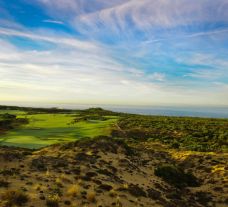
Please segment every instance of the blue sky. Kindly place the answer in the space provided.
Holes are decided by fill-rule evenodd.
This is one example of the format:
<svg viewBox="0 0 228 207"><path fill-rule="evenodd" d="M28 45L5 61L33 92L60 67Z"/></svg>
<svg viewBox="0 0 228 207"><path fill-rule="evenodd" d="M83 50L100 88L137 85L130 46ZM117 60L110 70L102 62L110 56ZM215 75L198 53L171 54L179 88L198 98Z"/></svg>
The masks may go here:
<svg viewBox="0 0 228 207"><path fill-rule="evenodd" d="M93 0L0 0L0 102L70 103L83 104L110 104L133 105L228 105L228 0L190 0Z"/></svg>

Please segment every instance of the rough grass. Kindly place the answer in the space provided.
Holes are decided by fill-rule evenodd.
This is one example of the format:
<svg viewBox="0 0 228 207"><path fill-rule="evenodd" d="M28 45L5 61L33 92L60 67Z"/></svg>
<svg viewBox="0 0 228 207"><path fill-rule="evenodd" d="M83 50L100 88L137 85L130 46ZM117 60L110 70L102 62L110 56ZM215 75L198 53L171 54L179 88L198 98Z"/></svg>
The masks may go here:
<svg viewBox="0 0 228 207"><path fill-rule="evenodd" d="M23 126L17 129L12 130L5 134L1 136L0 140L0 144L4 145L13 146L25 147L30 148L38 148L57 143L63 142L72 141L86 137L95 137L101 135L110 135L112 125L117 122L117 117L108 117L108 119L104 121L94 120L82 121L72 124L73 121L77 114L42 114L26 115L17 111L15 112L20 115L16 116L20 118L25 118L25 117L29 119L29 124Z"/></svg>

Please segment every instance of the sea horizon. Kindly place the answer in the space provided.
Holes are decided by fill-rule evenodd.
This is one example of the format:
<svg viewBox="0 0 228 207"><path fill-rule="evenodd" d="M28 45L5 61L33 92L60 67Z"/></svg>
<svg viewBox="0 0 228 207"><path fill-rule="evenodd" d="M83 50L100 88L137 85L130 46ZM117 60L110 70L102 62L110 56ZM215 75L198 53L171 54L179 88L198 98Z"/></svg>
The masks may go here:
<svg viewBox="0 0 228 207"><path fill-rule="evenodd" d="M53 107L67 109L73 109L77 110L77 109L81 110L95 107L99 107L104 109L113 111L118 112L136 114L148 115L163 116L170 116L191 117L214 118L228 118L228 106L140 106L124 105L95 104L73 104L60 103L56 104L52 103L38 103L40 104L34 103L0 103L0 105L18 106L23 107L51 108Z"/></svg>

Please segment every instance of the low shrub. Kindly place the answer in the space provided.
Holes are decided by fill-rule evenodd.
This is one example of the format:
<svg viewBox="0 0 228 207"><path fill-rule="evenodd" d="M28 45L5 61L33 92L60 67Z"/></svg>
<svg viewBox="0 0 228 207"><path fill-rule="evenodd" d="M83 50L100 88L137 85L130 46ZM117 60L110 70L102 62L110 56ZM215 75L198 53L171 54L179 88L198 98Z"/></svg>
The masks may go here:
<svg viewBox="0 0 228 207"><path fill-rule="evenodd" d="M163 164L163 165L157 167L154 172L156 176L160 177L165 181L170 184L175 186L176 187L187 187L185 186L194 187L199 186L199 183L197 179L193 174L189 173L185 173L184 170L176 166L167 164Z"/></svg>
<svg viewBox="0 0 228 207"><path fill-rule="evenodd" d="M1 179L0 182L0 187L6 187L6 189L9 185L9 182L6 181Z"/></svg>
<svg viewBox="0 0 228 207"><path fill-rule="evenodd" d="M24 206L24 204L28 202L29 199L27 194L24 193L24 192L12 190L9 190L2 194L2 199L5 203L5 205L6 207L19 206Z"/></svg>

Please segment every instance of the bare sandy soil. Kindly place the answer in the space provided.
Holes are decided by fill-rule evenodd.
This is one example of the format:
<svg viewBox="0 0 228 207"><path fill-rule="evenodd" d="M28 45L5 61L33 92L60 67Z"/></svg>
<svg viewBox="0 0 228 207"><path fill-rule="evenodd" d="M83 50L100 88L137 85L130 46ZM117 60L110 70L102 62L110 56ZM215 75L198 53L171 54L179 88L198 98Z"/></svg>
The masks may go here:
<svg viewBox="0 0 228 207"><path fill-rule="evenodd" d="M223 207L228 206L228 155L223 153L218 154L214 153L201 153L171 150L159 144L148 142L143 142L130 144L126 144L122 141L105 137L93 140L83 140L67 144L63 144L55 145L34 151L25 149L2 147L0 149L0 207L20 206L37 207L51 206L56 207L60 206L85 207L107 207L116 206L133 207L140 206L149 207L153 206L176 207ZM185 183L181 185L174 184L168 180L161 176L155 175L157 167L168 164L183 169L183 172L193 174L197 181L197 185L193 185Z"/></svg>

